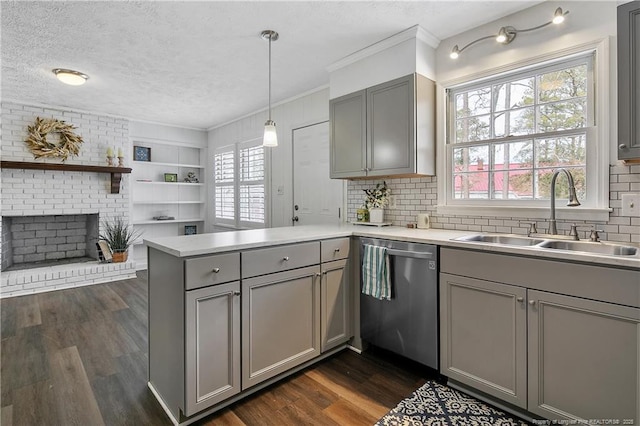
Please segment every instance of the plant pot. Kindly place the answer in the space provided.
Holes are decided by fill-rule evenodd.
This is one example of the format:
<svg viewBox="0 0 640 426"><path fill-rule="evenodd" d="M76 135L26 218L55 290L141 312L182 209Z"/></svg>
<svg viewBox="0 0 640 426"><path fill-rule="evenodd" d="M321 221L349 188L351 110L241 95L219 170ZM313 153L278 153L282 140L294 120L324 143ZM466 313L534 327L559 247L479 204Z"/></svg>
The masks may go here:
<svg viewBox="0 0 640 426"><path fill-rule="evenodd" d="M384 220L384 209L380 208L373 208L369 209L369 221L372 223L382 223Z"/></svg>
<svg viewBox="0 0 640 426"><path fill-rule="evenodd" d="M112 255L112 262L115 263L119 263L126 262L128 257L127 251L122 251L124 252L113 252Z"/></svg>

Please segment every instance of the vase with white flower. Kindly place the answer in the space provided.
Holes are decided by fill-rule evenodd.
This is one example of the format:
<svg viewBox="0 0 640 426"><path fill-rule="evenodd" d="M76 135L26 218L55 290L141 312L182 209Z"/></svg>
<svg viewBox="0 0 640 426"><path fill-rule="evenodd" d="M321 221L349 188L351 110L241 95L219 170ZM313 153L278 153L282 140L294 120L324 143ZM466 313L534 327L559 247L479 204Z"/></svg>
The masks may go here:
<svg viewBox="0 0 640 426"><path fill-rule="evenodd" d="M384 180L382 184L378 183L373 189L365 189L364 191L366 195L365 204L369 212L369 221L373 223L382 223L384 219L384 209L389 203L390 190L387 186Z"/></svg>

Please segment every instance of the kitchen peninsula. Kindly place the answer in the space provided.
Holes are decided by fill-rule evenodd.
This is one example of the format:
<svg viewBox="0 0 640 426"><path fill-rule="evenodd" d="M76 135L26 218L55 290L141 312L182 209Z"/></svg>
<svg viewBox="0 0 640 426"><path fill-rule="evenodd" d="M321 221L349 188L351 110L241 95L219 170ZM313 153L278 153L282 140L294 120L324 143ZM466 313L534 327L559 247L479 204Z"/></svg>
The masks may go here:
<svg viewBox="0 0 640 426"><path fill-rule="evenodd" d="M226 406L282 378L350 346L361 350L359 327L359 240L361 236L440 245L440 327L441 351L440 372L449 378L450 385L477 390L525 411L546 418L581 418L621 410L632 418L640 418L640 391L635 385L640 379L640 279L640 256L615 256L530 246L454 240L470 232L436 229L420 230L397 227L369 228L341 225L287 227L150 239L144 241L149 251L149 386L175 424L188 424ZM562 368L568 360L567 345L583 345L592 349L582 354L579 370ZM471 347L472 341L458 338L466 326L493 342L493 347ZM563 392L578 376L584 382L580 392ZM546 346L559 349L534 364L528 360L535 359ZM572 329L574 321L590 321L590 328ZM587 374L590 363L601 365L598 374ZM560 395L549 391L547 382L561 389ZM479 366L500 362L492 372ZM489 318L476 308L484 306L492 312ZM476 312L475 321L459 312ZM490 353L505 354L493 362ZM614 363L611 345L617 345ZM599 404L587 404L596 397ZM476 307L466 305L477 299Z"/></svg>

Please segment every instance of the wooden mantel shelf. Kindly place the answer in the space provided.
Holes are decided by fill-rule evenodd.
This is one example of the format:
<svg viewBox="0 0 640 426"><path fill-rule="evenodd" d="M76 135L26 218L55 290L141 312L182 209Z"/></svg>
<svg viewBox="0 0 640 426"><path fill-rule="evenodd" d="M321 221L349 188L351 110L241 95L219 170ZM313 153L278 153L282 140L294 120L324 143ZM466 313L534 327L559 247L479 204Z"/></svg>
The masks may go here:
<svg viewBox="0 0 640 426"><path fill-rule="evenodd" d="M123 167L99 166L90 165L72 164L37 163L36 162L8 161L0 161L0 168L7 169L23 169L46 170L71 171L105 173L110 173L111 177L111 194L118 194L120 189L120 185L123 173L131 173L132 169Z"/></svg>

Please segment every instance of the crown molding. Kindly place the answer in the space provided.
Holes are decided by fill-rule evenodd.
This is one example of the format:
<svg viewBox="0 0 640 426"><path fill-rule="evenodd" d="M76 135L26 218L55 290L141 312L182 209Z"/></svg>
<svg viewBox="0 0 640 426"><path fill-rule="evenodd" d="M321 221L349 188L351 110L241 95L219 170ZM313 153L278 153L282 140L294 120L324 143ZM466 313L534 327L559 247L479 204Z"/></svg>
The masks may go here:
<svg viewBox="0 0 640 426"><path fill-rule="evenodd" d="M417 39L435 49L439 46L440 40L419 25L414 26L393 35L374 44L364 48L349 55L326 67L328 72L332 72L392 47L408 40Z"/></svg>

